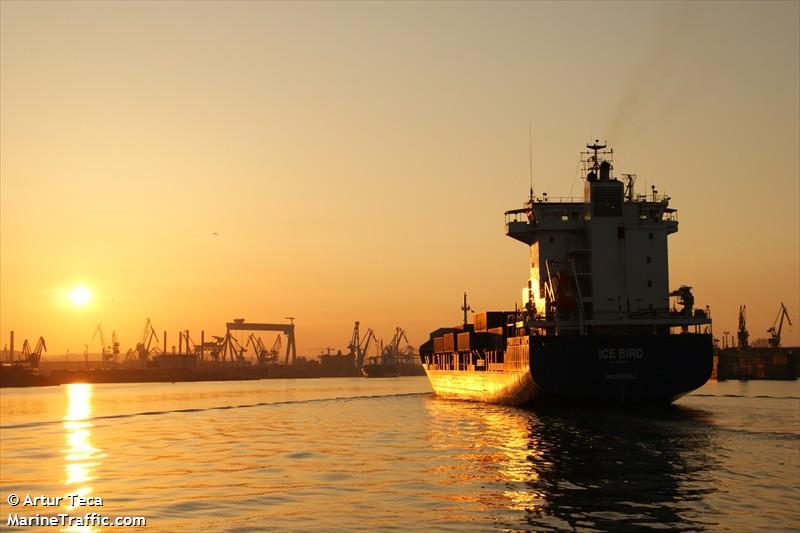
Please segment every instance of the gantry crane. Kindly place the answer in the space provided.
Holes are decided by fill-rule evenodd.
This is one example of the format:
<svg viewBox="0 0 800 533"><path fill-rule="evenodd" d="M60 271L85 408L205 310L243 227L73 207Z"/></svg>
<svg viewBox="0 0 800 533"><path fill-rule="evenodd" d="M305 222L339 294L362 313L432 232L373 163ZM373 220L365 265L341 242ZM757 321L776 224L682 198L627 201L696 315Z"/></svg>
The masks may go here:
<svg viewBox="0 0 800 533"><path fill-rule="evenodd" d="M287 343L285 355L285 364L289 364L290 354L292 364L296 363L296 349L294 317L285 317L291 322L288 324L261 323L248 323L241 319L236 319L232 322L225 323L228 335L233 331L279 331L287 336Z"/></svg>
<svg viewBox="0 0 800 533"><path fill-rule="evenodd" d="M791 327L792 324L785 306L782 302L779 311L774 323L767 331L770 335L768 341L769 347L780 348L781 336L784 317Z"/></svg>

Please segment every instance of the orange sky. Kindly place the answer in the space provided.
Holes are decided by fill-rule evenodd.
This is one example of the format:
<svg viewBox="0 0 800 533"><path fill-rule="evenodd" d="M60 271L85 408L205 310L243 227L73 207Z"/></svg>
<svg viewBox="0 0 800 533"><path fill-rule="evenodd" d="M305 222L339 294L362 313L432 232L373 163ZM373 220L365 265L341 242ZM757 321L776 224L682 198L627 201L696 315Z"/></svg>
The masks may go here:
<svg viewBox="0 0 800 533"><path fill-rule="evenodd" d="M51 353L82 352L98 322L119 334L124 350L137 342L147 316L158 331L186 329L221 335L226 320L278 321L295 315L300 354L315 354L327 346L345 349L355 319L388 341L397 325L405 328L414 345L423 342L431 329L459 321L461 292L467 290L475 310L512 308L527 278L527 247L504 236L503 211L521 206L528 190L528 120L533 122L535 188L552 196L579 195L578 153L592 137L607 138L616 153L616 172L637 172L641 192L655 184L679 211L680 232L670 237L670 284L692 284L699 305L711 305L716 335L735 330L738 305L748 304L751 339L764 336L783 300L797 326L784 331L784 344L800 344L800 6L797 2L621 3L532 3L2 2L0 15L0 347L14 328L18 341L45 335ZM80 283L90 288L94 299L83 309L70 304L67 293Z"/></svg>

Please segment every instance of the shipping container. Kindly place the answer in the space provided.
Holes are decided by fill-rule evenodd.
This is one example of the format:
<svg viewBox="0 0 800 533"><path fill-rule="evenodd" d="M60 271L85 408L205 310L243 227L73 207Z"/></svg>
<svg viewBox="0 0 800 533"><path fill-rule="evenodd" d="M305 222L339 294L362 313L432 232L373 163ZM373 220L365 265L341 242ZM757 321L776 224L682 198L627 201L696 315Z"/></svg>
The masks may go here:
<svg viewBox="0 0 800 533"><path fill-rule="evenodd" d="M506 326L506 319L508 315L513 313L497 311L491 311L474 314L474 325L475 331L486 331L494 328Z"/></svg>
<svg viewBox="0 0 800 533"><path fill-rule="evenodd" d="M471 351L471 338L473 334L468 332L458 334L457 339L457 347L458 351Z"/></svg>
<svg viewBox="0 0 800 533"><path fill-rule="evenodd" d="M454 333L450 333L443 335L444 345L443 347L445 352L455 351L455 337Z"/></svg>
<svg viewBox="0 0 800 533"><path fill-rule="evenodd" d="M443 337L435 337L434 340L434 352L437 353L442 353L445 351L444 348L444 341Z"/></svg>

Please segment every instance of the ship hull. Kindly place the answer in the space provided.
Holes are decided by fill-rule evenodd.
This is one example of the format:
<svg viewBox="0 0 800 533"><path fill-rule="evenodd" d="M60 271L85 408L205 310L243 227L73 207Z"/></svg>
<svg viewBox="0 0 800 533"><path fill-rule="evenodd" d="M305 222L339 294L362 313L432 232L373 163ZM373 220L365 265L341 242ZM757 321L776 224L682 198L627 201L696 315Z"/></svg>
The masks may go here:
<svg viewBox="0 0 800 533"><path fill-rule="evenodd" d="M400 377L400 370L397 364L380 363L378 364L371 364L365 365L362 369L362 373L364 377L373 378Z"/></svg>
<svg viewBox="0 0 800 533"><path fill-rule="evenodd" d="M512 405L521 405L530 403L541 396L541 391L532 378L529 370L508 372L480 371L438 370L426 369L427 376L435 393L440 397Z"/></svg>
<svg viewBox="0 0 800 533"><path fill-rule="evenodd" d="M516 405L536 403L637 404L667 404L704 385L711 375L713 361L711 336L703 333L665 336L532 336L528 338L529 354L529 367L516 370L443 370L426 367L426 373L436 394L444 397Z"/></svg>

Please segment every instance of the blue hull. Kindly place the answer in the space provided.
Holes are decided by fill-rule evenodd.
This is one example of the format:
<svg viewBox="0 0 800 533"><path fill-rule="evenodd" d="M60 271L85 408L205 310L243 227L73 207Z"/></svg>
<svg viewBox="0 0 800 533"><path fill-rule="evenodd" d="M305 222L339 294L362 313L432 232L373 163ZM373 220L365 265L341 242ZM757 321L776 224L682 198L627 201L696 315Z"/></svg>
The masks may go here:
<svg viewBox="0 0 800 533"><path fill-rule="evenodd" d="M615 336L611 335L563 336L552 337L536 336L529 337L530 355L530 372L537 390L532 401L596 402L622 404L669 403L705 384L711 375L713 363L712 337L708 334L685 334L683 335Z"/></svg>

